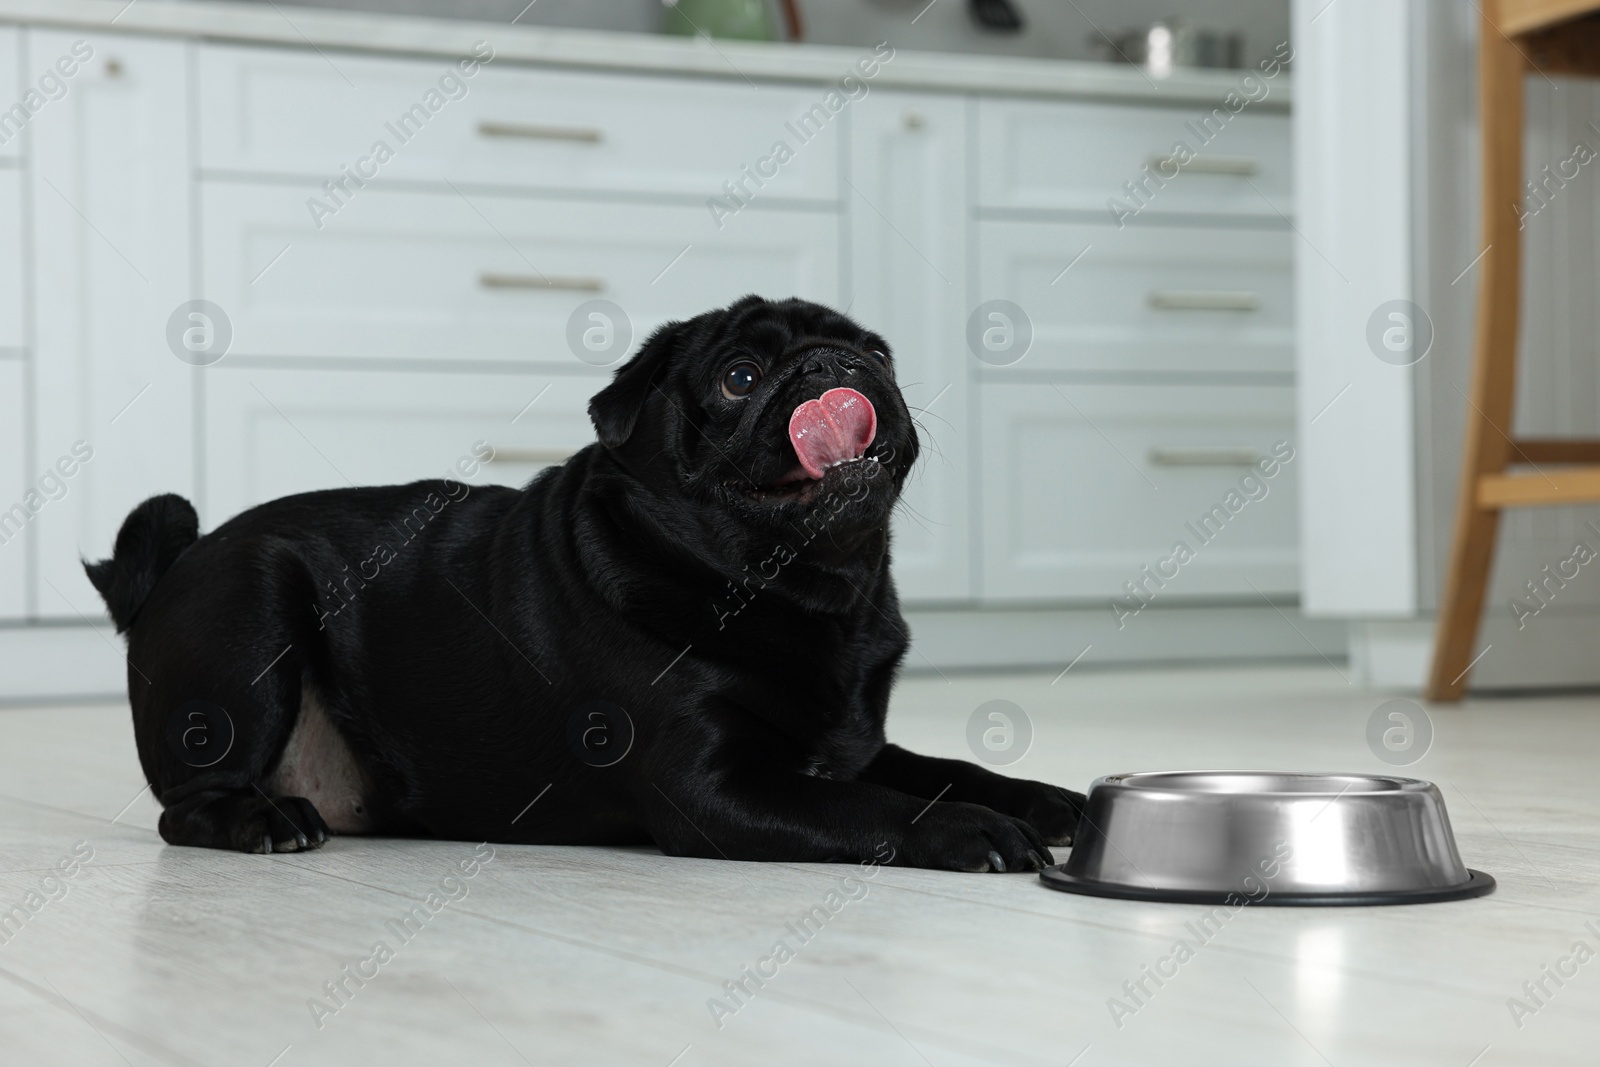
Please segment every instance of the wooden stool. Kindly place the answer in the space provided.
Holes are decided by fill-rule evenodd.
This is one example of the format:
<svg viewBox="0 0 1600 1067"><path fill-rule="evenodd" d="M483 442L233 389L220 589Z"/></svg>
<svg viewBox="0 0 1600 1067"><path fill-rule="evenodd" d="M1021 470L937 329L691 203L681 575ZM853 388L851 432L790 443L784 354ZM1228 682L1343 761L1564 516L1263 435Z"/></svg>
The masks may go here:
<svg viewBox="0 0 1600 1067"><path fill-rule="evenodd" d="M1600 501L1600 440L1515 438L1511 426L1516 369L1521 255L1518 206L1523 198L1523 77L1528 72L1600 76L1600 15L1600 0L1479 0L1481 14L1478 51L1482 168L1483 258L1479 273L1475 344L1460 488L1451 556L1439 612L1427 698L1437 701L1458 701L1466 687L1495 547L1500 511L1506 508ZM1589 464L1563 467L1558 471L1511 471L1510 467L1533 464Z"/></svg>

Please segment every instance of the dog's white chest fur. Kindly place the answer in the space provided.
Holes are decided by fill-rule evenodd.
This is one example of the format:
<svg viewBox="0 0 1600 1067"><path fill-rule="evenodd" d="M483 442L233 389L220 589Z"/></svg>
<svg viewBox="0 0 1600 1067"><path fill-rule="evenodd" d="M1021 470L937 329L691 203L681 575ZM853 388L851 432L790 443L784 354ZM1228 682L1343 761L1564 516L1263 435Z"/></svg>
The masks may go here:
<svg viewBox="0 0 1600 1067"><path fill-rule="evenodd" d="M277 767L268 778L266 789L271 796L299 796L311 801L332 831L343 834L360 834L370 829L371 821L366 801L367 783L346 741L329 718L313 688L308 684L303 687L299 715Z"/></svg>

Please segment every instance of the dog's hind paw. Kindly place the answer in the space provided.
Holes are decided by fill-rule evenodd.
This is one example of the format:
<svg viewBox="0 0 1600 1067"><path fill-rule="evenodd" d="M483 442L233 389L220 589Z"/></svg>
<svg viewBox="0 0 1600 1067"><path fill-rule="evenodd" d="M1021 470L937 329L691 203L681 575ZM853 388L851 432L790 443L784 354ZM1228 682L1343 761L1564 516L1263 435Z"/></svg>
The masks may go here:
<svg viewBox="0 0 1600 1067"><path fill-rule="evenodd" d="M261 853L309 851L320 847L333 835L310 800L299 797L260 797L257 804L247 807L234 831L234 836L241 851Z"/></svg>

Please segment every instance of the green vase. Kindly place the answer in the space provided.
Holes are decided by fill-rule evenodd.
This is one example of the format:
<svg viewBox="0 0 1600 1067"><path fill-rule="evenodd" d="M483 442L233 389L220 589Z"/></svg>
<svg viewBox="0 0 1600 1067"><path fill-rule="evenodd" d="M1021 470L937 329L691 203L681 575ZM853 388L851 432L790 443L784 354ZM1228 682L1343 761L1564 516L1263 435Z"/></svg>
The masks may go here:
<svg viewBox="0 0 1600 1067"><path fill-rule="evenodd" d="M777 29L767 0L677 0L676 4L666 7L664 32L684 36L706 36L714 38L768 41L777 39Z"/></svg>

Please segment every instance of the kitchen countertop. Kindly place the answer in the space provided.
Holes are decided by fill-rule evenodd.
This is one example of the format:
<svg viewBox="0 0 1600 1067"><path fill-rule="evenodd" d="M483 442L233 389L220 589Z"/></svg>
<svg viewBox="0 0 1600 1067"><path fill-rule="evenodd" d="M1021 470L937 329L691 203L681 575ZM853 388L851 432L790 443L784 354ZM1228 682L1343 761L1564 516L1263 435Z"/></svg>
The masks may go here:
<svg viewBox="0 0 1600 1067"><path fill-rule="evenodd" d="M342 10L191 0L0 0L0 22L78 29L395 54L450 56L465 55L475 42L487 39L495 48L496 62L597 70L678 74L738 80L819 83L839 80L868 49L683 38L652 35L506 25L460 20L379 15ZM1140 69L1109 64L901 50L872 80L876 87L1185 105L1217 105L1250 71L1183 70L1161 80L1149 78ZM1252 110L1285 111L1292 97L1289 74L1272 79L1270 96L1251 106Z"/></svg>

